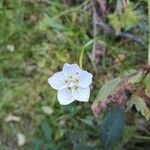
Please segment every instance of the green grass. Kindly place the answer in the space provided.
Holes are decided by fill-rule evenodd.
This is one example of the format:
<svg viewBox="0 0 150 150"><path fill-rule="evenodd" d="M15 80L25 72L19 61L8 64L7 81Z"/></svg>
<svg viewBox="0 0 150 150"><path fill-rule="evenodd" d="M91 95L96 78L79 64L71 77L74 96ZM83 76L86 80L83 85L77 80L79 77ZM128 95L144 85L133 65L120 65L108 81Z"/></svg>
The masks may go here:
<svg viewBox="0 0 150 150"><path fill-rule="evenodd" d="M83 46L91 40L93 39L92 32L92 27L91 10L89 1L72 8L67 8L63 6L62 1L51 1L47 0L43 1L29 0L1 0L0 3L0 83L0 150L31 150L41 150L41 145L43 150L55 149L53 148L68 150L72 149L78 146L78 143L86 143L86 145L99 145L99 142L97 128L91 122L92 115L90 106L93 102L102 84L108 80L130 70L142 68L146 63L147 56L147 51L138 45L128 41L113 38L105 34L99 33L98 38L106 44L107 48L106 56L101 60L97 68L97 72L96 73L89 58L88 53L92 53L92 45L87 47L83 56L83 68L88 70L94 74L94 90L91 94L90 103L80 103L76 102L68 106L60 106L57 101L56 92L48 85L47 80L53 73L61 69L64 63L78 63L80 54ZM16 134L21 131L26 137L26 144L18 148ZM10 113L21 118L21 122L6 122L5 120ZM42 111L42 106L49 106L54 110L53 114L49 116L45 115ZM119 54L123 54L126 58L121 62L117 61ZM8 45L14 46L14 51L12 52ZM129 140L122 140L121 144L125 144ZM134 147L134 143L138 142L137 139L130 145ZM127 138L130 139L136 131L135 131ZM130 130L134 130L133 126Z"/></svg>

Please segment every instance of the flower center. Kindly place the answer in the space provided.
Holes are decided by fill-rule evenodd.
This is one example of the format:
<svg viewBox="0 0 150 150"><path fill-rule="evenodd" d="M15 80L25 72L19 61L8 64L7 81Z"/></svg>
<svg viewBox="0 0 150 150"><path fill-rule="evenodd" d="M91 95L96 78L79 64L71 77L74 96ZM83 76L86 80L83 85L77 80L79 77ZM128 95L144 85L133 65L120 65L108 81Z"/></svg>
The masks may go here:
<svg viewBox="0 0 150 150"><path fill-rule="evenodd" d="M79 80L78 76L74 75L75 76L69 76L66 81L66 82L68 89L72 90L73 89L77 89L79 85Z"/></svg>

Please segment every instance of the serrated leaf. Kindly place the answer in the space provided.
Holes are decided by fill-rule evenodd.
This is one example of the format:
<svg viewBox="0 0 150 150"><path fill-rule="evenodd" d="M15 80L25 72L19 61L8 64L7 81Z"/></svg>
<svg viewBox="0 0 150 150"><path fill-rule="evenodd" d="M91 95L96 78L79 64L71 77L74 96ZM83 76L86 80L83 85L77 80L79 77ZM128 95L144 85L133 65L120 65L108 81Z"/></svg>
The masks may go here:
<svg viewBox="0 0 150 150"><path fill-rule="evenodd" d="M103 86L102 87L99 92L98 97L98 99L103 100L105 100L112 92L116 87L120 84L121 80L120 78L116 78L108 82Z"/></svg>
<svg viewBox="0 0 150 150"><path fill-rule="evenodd" d="M115 107L111 109L106 115L104 119L104 121L100 128L100 138L102 142L103 146L104 144L105 149L111 150L112 148L113 150L116 143L119 139L121 136L123 132L124 126L124 113L122 109L118 107Z"/></svg>
<svg viewBox="0 0 150 150"><path fill-rule="evenodd" d="M140 97L134 95L133 97L132 95L132 100L135 106L137 111L141 113L146 119L148 121L150 117L150 111L144 100Z"/></svg>

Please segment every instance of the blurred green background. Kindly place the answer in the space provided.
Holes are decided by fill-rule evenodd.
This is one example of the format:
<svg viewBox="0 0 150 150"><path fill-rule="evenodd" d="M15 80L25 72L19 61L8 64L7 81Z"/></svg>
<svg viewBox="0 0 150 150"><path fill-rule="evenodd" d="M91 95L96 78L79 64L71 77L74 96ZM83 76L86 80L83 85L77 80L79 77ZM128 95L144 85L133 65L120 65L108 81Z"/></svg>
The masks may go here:
<svg viewBox="0 0 150 150"><path fill-rule="evenodd" d="M147 55L147 49L127 39L119 39L99 31L98 36L99 40L103 41L107 47L106 55L99 62L95 69L90 58L92 51L92 45L87 47L83 58L83 68L94 74L93 83L93 88L89 103L80 103L76 102L67 106L60 106L57 100L56 93L47 83L47 79L54 73L61 69L64 63L78 63L82 47L91 40L93 39L92 15L91 14L92 10L90 0L86 1L82 0L76 2L73 6L65 7L62 0L0 0L0 150L52 150L57 149L59 150L100 149L99 130L92 122L92 116L91 107L102 84L108 80L123 74L127 74L135 70L142 69L146 63ZM135 120L129 119L128 123L125 128L124 135L115 149L120 149L124 145L125 149L142 150L144 146L147 147L150 141L148 138L143 138L143 135L150 136L149 126L144 119L140 117L136 114ZM133 1L140 14L143 10L143 20L138 23L138 27L131 28L129 31L138 35L144 39L147 37L147 16L144 10L147 2L143 0L138 2ZM25 144L18 146L18 140L24 140L21 138L25 138ZM116 1L108 1L113 7ZM20 132L22 136L20 138L17 136ZM103 122L100 118L99 123Z"/></svg>

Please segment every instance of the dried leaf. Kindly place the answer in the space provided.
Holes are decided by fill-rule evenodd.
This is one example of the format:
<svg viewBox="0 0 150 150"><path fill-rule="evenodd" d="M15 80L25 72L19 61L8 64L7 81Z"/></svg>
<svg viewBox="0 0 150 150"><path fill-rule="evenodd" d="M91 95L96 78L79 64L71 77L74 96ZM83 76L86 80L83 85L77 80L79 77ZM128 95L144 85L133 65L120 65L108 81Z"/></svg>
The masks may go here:
<svg viewBox="0 0 150 150"><path fill-rule="evenodd" d="M96 119L101 112L105 110L110 103L113 102L117 103L117 104L125 106L126 103L128 98L128 94L134 93L135 91L135 86L132 84L128 82L134 75L135 74L131 74L123 79L122 80L119 78L114 79L105 84L101 89L97 99L93 104L92 106L92 110L95 118L93 119ZM98 99L100 99L99 101L98 103Z"/></svg>

